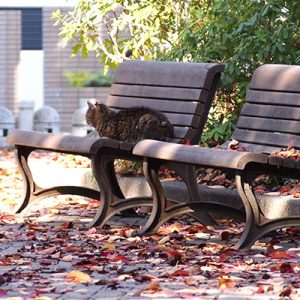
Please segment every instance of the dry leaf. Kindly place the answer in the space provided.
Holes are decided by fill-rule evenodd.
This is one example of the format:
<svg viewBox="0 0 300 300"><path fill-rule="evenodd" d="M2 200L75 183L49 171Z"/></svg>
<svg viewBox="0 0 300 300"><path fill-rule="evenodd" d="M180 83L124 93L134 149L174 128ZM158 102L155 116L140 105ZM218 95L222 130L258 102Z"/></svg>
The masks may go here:
<svg viewBox="0 0 300 300"><path fill-rule="evenodd" d="M235 283L233 279L228 276L223 276L219 278L218 279L218 288L220 289L233 288L235 287Z"/></svg>
<svg viewBox="0 0 300 300"><path fill-rule="evenodd" d="M116 248L115 244L109 243L107 243L101 246L101 248L105 250L113 250L113 252Z"/></svg>
<svg viewBox="0 0 300 300"><path fill-rule="evenodd" d="M79 271L72 271L66 274L66 278L67 282L74 283L83 283L92 282L92 278L87 274L83 272Z"/></svg>
<svg viewBox="0 0 300 300"><path fill-rule="evenodd" d="M150 293L154 293L161 290L160 284L159 281L155 280L152 281L147 285L143 287L134 293L133 296L137 297L141 295L142 292L147 291Z"/></svg>
<svg viewBox="0 0 300 300"><path fill-rule="evenodd" d="M46 255L54 253L57 249L57 247L55 246L42 250L38 251L35 252L38 254Z"/></svg>
<svg viewBox="0 0 300 300"><path fill-rule="evenodd" d="M228 145L228 149L235 150L237 150L239 147L239 141L238 141L234 139L232 139Z"/></svg>

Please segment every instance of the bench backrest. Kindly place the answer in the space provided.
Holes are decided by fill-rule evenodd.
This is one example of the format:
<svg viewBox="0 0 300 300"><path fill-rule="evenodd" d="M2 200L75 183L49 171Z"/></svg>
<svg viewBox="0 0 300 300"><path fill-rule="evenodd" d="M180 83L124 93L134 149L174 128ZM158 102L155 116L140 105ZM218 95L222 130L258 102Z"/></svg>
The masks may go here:
<svg viewBox="0 0 300 300"><path fill-rule="evenodd" d="M300 149L300 66L292 65L275 65L264 65L258 68L253 74L249 89L246 96L246 102L243 106L241 112L237 125L232 137L240 142L245 146L248 151L259 152L269 152L276 151L291 145L296 148Z"/></svg>
<svg viewBox="0 0 300 300"><path fill-rule="evenodd" d="M121 63L116 73L114 81L112 85L110 94L105 103L112 108L118 109L136 106L146 106L163 112L174 126L174 142L181 142L188 138L192 144L198 143L202 133L215 92L218 86L220 76L224 69L224 64L196 63L162 62L154 61L126 61Z"/></svg>

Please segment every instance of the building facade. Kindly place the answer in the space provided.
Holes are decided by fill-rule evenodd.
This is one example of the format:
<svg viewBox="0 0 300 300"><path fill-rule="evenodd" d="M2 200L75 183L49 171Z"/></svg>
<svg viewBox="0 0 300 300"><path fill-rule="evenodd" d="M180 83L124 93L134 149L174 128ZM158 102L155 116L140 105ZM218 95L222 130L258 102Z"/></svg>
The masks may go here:
<svg viewBox="0 0 300 300"><path fill-rule="evenodd" d="M66 72L79 70L93 72L98 72L102 70L102 66L98 62L96 58L91 55L87 59L83 59L79 54L71 59L71 46L63 47L58 35L59 28L53 25L54 21L51 17L54 8L48 7L43 7L39 8L13 8L15 9L2 8L0 12L0 105L7 107L12 111L17 121L20 107L25 101L34 102L34 110L38 109L43 105L48 105L56 109L60 116L61 122L61 131L71 132L71 121L73 113L78 109L81 98L92 98L103 99L107 93L107 88L75 88L70 86L65 75ZM62 8L62 12L67 12L70 8Z"/></svg>

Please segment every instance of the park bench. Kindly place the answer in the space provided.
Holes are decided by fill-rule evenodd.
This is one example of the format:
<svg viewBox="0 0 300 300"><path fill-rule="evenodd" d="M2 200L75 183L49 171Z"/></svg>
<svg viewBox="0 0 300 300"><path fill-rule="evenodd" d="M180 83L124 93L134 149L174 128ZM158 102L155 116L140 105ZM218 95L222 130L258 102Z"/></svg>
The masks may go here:
<svg viewBox="0 0 300 300"><path fill-rule="evenodd" d="M114 159L119 158L132 160L136 158L132 155L133 143L121 142L107 138L97 138L19 130L17 130L8 135L7 141L15 146L16 156L25 185L25 191L23 200L15 210L20 213L31 201L56 195L67 194L79 195L101 200L99 208L95 217L88 226L101 226L111 217L120 211L138 206L149 205L153 204L150 197L138 197L131 199L126 199L120 187L114 171ZM143 61L126 61L121 63L117 71L108 97L105 103L111 108L118 109L134 106L147 106L161 111L166 114L170 121L174 126L174 133L173 142L180 143L188 140L193 144L198 143L215 93L219 83L220 77L225 65L216 63L190 63ZM100 189L100 197L99 191L89 188L78 186L56 186L49 188L41 188L35 182L28 164L28 158L31 152L37 150L43 150L80 155L90 158L93 172ZM214 221L209 214L200 212L200 216L204 223L210 223ZM178 170L185 180L185 174L191 174L185 170L191 167L185 167Z"/></svg>
<svg viewBox="0 0 300 300"><path fill-rule="evenodd" d="M259 174L275 174L288 177L300 178L300 161L295 159L278 157L270 154L292 145L296 149L300 149L300 66L280 65L263 65L254 72L246 98L246 103L243 105L237 126L232 135L232 139L238 140L241 151L225 149L193 147L171 143L148 140L140 141L135 147L132 154L144 156L144 173L152 190L153 200L153 208L150 219L140 233L149 234L154 232L165 222L173 217L194 211L210 211L228 214L228 208L225 200L223 204L205 201L200 194L198 199L174 204L174 200L166 198L157 173L159 166L168 162L175 162L184 165L209 167L234 172L236 180L237 190L244 204L246 215L246 225L240 240L236 245L237 248L250 248L254 242L267 233L280 228L300 225L300 215L294 215L280 216L271 220L264 214L252 186L254 178ZM228 142L222 146L227 149ZM272 198L264 201L272 201Z"/></svg>

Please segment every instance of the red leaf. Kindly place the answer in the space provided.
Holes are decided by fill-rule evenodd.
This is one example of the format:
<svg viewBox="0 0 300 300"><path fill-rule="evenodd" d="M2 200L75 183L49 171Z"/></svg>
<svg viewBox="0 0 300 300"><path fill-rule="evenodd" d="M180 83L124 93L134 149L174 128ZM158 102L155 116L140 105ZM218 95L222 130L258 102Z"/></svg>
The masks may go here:
<svg viewBox="0 0 300 300"><path fill-rule="evenodd" d="M221 234L221 239L224 241L229 241L230 237L230 235L228 231L223 231Z"/></svg>
<svg viewBox="0 0 300 300"><path fill-rule="evenodd" d="M190 274L188 271L181 269L180 270L176 270L176 271L170 274L170 276L189 276Z"/></svg>
<svg viewBox="0 0 300 300"><path fill-rule="evenodd" d="M0 222L5 223L9 223L10 220L14 220L15 219L15 215L3 215L1 216L0 217Z"/></svg>
<svg viewBox="0 0 300 300"><path fill-rule="evenodd" d="M114 255L116 256L112 257L111 261L116 262L121 261L119 262L128 263L130 260L129 259L122 255Z"/></svg>
<svg viewBox="0 0 300 300"><path fill-rule="evenodd" d="M170 256L174 258L177 257L183 258L184 254L179 252L179 251L171 249L172 248L164 247L163 250Z"/></svg>
<svg viewBox="0 0 300 300"><path fill-rule="evenodd" d="M285 252L279 251L270 251L267 255L273 259L286 259L293 258L295 257L290 254Z"/></svg>
<svg viewBox="0 0 300 300"><path fill-rule="evenodd" d="M280 267L280 272L283 273L294 273L294 270L292 266L290 265L292 264L286 263L282 263Z"/></svg>
<svg viewBox="0 0 300 300"><path fill-rule="evenodd" d="M255 294L261 294L265 293L264 286L262 285L261 284L255 292Z"/></svg>
<svg viewBox="0 0 300 300"><path fill-rule="evenodd" d="M0 296L6 296L7 295L7 291L2 289L0 289Z"/></svg>
<svg viewBox="0 0 300 300"><path fill-rule="evenodd" d="M29 228L29 229L37 231L45 232L49 231L49 228L45 227L32 224L28 226Z"/></svg>

